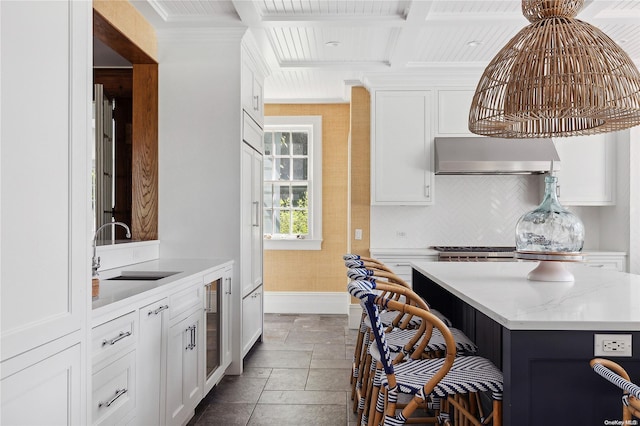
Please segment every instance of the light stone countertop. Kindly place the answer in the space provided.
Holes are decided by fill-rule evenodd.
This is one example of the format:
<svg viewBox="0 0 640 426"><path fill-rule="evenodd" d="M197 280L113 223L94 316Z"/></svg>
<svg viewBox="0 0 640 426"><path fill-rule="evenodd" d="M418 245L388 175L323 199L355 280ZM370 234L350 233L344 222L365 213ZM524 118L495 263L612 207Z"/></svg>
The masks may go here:
<svg viewBox="0 0 640 426"><path fill-rule="evenodd" d="M580 264L566 264L567 268L575 275L575 282L547 282L531 281L526 278L528 273L537 266L537 262L435 262L417 261L411 263L412 267L454 295L510 330L590 330L613 331L640 331L640 275L590 267Z"/></svg>
<svg viewBox="0 0 640 426"><path fill-rule="evenodd" d="M187 282L197 276L230 264L232 260L226 259L158 259L103 271L99 271L100 281L100 290L98 298L92 301L93 318L109 311L115 310L124 304L129 304L164 292ZM151 281L131 280L107 280L120 274L124 271L169 272L177 272L177 273L161 279Z"/></svg>

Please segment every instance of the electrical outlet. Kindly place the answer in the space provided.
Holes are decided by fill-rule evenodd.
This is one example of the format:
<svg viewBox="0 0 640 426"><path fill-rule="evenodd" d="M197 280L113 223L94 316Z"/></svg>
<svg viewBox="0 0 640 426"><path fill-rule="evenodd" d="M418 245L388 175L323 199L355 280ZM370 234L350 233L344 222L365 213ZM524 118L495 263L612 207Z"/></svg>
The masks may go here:
<svg viewBox="0 0 640 426"><path fill-rule="evenodd" d="M355 240L362 240L363 235L362 233L362 229L355 229Z"/></svg>
<svg viewBox="0 0 640 426"><path fill-rule="evenodd" d="M613 357L632 357L632 334L594 334L594 356Z"/></svg>
<svg viewBox="0 0 640 426"><path fill-rule="evenodd" d="M399 238L406 238L407 235L406 232L402 231L396 231L396 236Z"/></svg>

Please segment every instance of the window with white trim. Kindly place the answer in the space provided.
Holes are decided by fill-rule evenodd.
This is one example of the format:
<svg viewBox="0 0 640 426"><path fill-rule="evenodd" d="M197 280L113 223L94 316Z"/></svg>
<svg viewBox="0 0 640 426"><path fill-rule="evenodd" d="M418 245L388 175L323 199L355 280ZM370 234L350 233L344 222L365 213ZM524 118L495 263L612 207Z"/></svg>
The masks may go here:
<svg viewBox="0 0 640 426"><path fill-rule="evenodd" d="M264 173L263 212L264 248L275 250L320 250L322 239L322 181L321 177L322 165L322 116L269 116L265 118L264 133Z"/></svg>

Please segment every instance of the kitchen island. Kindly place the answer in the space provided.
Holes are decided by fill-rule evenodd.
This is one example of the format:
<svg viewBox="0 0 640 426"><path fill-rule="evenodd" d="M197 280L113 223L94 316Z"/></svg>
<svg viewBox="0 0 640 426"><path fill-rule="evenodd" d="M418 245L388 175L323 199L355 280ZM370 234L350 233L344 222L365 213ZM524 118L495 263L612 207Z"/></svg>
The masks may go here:
<svg viewBox="0 0 640 426"><path fill-rule="evenodd" d="M491 359L504 373L504 425L601 425L621 419L621 391L592 372L588 361L594 357L594 334L624 334L632 336L632 356L611 358L625 367L633 379L640 380L640 276L576 264L568 265L575 277L575 282L540 282L527 280L526 275L536 266L536 262L413 262L413 288L433 306L449 317L455 327L460 328L479 345L481 355Z"/></svg>

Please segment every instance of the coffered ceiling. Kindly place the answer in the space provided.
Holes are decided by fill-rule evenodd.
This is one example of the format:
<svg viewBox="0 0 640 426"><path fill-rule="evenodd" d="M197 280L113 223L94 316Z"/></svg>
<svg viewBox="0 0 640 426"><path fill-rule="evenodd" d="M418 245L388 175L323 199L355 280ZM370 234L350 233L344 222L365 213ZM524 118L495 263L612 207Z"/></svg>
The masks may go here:
<svg viewBox="0 0 640 426"><path fill-rule="evenodd" d="M270 70L270 74L265 81L265 101L270 102L336 102L348 100L351 85L391 76L408 81L431 70L482 70L502 46L529 22L522 16L520 0L431 0L137 0L131 1L160 32L165 28L248 27ZM600 28L623 48L636 63L640 65L640 0L587 0L578 18Z"/></svg>

